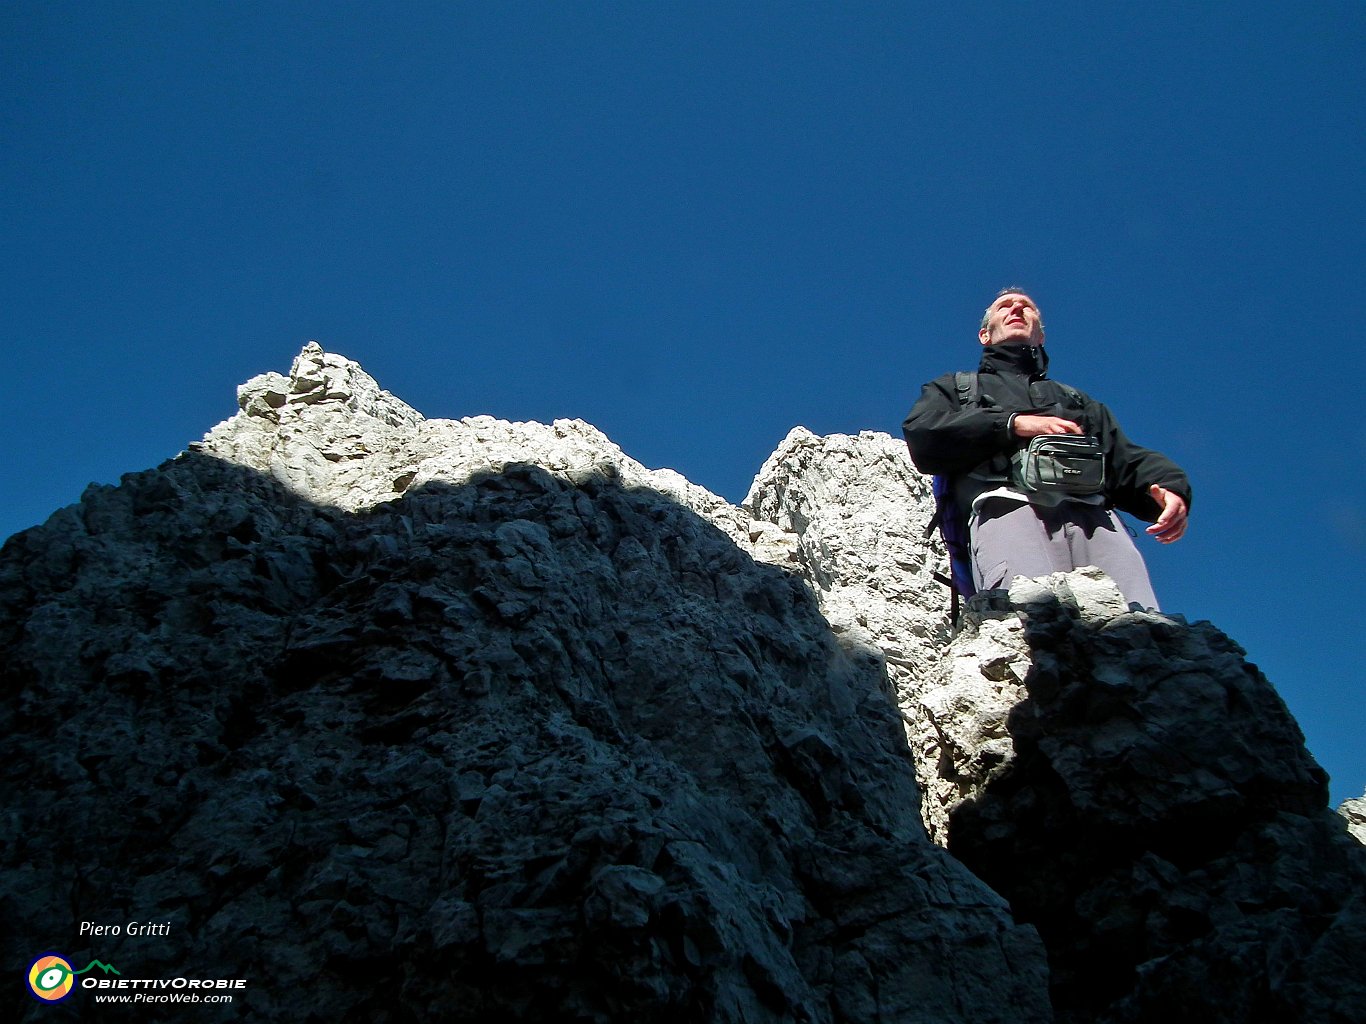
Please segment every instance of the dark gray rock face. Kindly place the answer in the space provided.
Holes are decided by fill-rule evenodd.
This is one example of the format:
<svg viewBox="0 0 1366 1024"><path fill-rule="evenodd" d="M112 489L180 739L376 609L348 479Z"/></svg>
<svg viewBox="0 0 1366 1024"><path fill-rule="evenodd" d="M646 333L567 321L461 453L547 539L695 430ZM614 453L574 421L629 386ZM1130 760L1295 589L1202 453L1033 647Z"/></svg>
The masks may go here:
<svg viewBox="0 0 1366 1024"><path fill-rule="evenodd" d="M1111 612L1070 602L1067 576L1047 585L1019 581L1009 592L977 598L956 645L970 648L983 624L1016 623L1031 666L1008 720L1014 757L979 775L977 788L952 811L948 848L1010 900L1018 919L1037 925L1049 948L1055 1011L1062 1022L1359 1022L1366 1019L1366 976L1352 966L1366 950L1366 853L1327 806L1327 778L1305 749L1300 731L1270 684L1217 628L1150 613Z"/></svg>
<svg viewBox="0 0 1366 1024"><path fill-rule="evenodd" d="M662 493L620 485L611 472L556 475L534 465L507 465L455 484L435 480L369 510L345 511L304 501L276 479L207 455L191 454L103 489L8 543L0 556L0 808L0 895L5 963L21 964L54 947L82 964L95 957L134 977L218 976L249 980L233 1006L197 1008L196 1019L331 1021L1049 1021L1045 960L1036 932L1014 923L1004 902L923 835L909 754L875 654L837 645L803 582L751 559L721 530ZM77 937L80 922L169 921L164 938ZM66 1010L120 1018L78 990ZM25 1019L46 1020L63 1011L31 1002Z"/></svg>
<svg viewBox="0 0 1366 1024"><path fill-rule="evenodd" d="M1363 821L1361 801L1329 812L1325 779L1276 691L1235 644L1208 623L1188 624L1179 617L1131 613L1108 577L1094 568L1013 585L972 602L953 641L934 627L947 602L925 571L947 559L913 547L924 523L927 487L889 438L879 435L817 437L795 430L759 473L746 504L785 536L830 621L883 652L917 763L926 828L1004 896L1022 921L1037 924L1049 950L1055 1011L1068 1024L1249 1024L1366 1022L1366 990L1359 965L1366 957L1366 853L1347 833Z"/></svg>
<svg viewBox="0 0 1366 1024"><path fill-rule="evenodd" d="M96 958L136 978L246 978L234 1003L175 1013L174 1019L289 1021L885 1022L889 1024L1363 1024L1366 1020L1366 850L1347 830L1362 820L1359 802L1329 812L1324 778L1275 690L1218 629L1127 608L1103 572L1084 569L975 598L954 636L934 572L943 554L923 538L930 491L897 443L878 433L822 438L795 429L761 470L743 510L668 471L643 468L588 424L426 420L343 358L309 344L287 375L266 373L239 388L239 412L181 458L88 494L0 552L0 947L13 966L53 949L81 966ZM159 1008L98 1005L84 988L58 1007L27 1001L25 1020L158 1020ZM154 935L82 934L81 923L166 925Z"/></svg>

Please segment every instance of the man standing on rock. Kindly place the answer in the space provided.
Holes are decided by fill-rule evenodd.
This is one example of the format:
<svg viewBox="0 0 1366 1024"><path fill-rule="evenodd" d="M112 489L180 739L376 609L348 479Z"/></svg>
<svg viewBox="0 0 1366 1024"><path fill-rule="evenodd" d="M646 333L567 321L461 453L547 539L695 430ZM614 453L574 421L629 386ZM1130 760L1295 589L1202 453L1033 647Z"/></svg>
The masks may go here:
<svg viewBox="0 0 1366 1024"><path fill-rule="evenodd" d="M946 374L926 384L902 427L913 461L921 471L947 478L951 502L968 519L973 581L978 591L1006 586L1015 576L1036 577L1093 564L1108 573L1128 602L1155 609L1158 605L1142 558L1113 509L1118 508L1152 524L1146 531L1162 543L1175 542L1186 532L1191 491L1186 474L1166 456L1129 441L1106 406L1075 389L1048 379L1043 320L1032 298L1018 288L1006 288L985 311L978 337L984 349L978 373Z"/></svg>

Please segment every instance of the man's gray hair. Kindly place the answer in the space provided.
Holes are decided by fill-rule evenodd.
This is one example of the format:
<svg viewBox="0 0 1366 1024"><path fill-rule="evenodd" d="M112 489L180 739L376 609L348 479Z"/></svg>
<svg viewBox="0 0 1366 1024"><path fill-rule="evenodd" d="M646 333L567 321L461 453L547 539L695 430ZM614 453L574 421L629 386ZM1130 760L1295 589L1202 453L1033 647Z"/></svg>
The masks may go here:
<svg viewBox="0 0 1366 1024"><path fill-rule="evenodd" d="M993 298L984 312L981 320L980 329L987 329L991 308L999 298L1011 294L1020 294L1032 298L1026 290L1017 286L1008 286L1000 290ZM1042 331L1044 325L1041 312L1035 304L1035 309L1039 319L1039 326Z"/></svg>

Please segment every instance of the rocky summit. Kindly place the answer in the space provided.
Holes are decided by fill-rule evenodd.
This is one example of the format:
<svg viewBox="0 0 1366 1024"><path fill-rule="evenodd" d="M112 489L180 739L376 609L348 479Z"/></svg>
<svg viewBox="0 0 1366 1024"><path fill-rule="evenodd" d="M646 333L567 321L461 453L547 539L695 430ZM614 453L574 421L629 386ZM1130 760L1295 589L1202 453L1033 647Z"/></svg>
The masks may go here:
<svg viewBox="0 0 1366 1024"><path fill-rule="evenodd" d="M15 975L53 951L78 972L60 1005L18 1001L21 1019L191 1019L171 998L226 979L233 1001L196 1004L192 1019L269 1021L1088 1022L1358 1022L1366 1020L1366 850L1326 805L1326 781L1273 687L1213 625L1127 609L1103 575L1083 570L975 597L956 630L948 621L942 550L924 536L933 501L900 444L883 434L818 437L798 427L781 443L738 508L669 471L645 469L589 424L426 419L344 358L310 343L286 374L266 373L238 388L239 413L165 465L98 487L0 550L1 942Z"/></svg>

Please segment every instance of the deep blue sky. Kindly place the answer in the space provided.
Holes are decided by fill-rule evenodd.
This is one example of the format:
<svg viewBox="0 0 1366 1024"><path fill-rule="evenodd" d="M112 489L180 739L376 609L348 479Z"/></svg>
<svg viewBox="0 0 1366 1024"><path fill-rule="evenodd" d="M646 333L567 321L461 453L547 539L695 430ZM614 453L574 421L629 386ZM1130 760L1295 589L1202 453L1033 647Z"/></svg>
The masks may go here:
<svg viewBox="0 0 1366 1024"><path fill-rule="evenodd" d="M586 418L647 466L669 466L735 502L787 430L896 432L924 379L976 363L975 321L999 285L1023 283L1044 310L1055 375L1108 401L1131 436L1182 461L1197 488L1190 535L1173 548L1142 542L1166 610L1213 620L1243 645L1283 693L1332 779L1334 802L1366 791L1366 715L1358 641L1366 536L1360 313L1363 278L1366 5L1359 3L938 4L848 3L9 3L0 12L0 537L37 523L95 482L158 464L235 411L235 384L288 363L308 338L359 361L386 387L430 417Z"/></svg>

